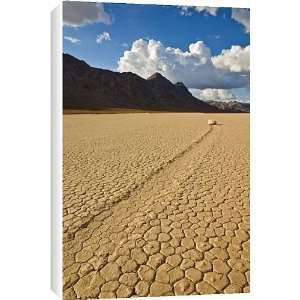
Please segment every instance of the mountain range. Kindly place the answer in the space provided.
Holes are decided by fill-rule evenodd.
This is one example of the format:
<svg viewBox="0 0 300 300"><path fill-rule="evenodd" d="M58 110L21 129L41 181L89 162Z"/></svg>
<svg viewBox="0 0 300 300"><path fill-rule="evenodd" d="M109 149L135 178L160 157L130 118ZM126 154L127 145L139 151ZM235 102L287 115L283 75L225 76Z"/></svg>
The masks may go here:
<svg viewBox="0 0 300 300"><path fill-rule="evenodd" d="M211 100L207 101L207 103L214 107L218 108L227 112L243 112L250 113L250 103L246 103L237 101L216 101Z"/></svg>
<svg viewBox="0 0 300 300"><path fill-rule="evenodd" d="M224 108L218 106L213 103L207 103L194 97L182 82L174 84L159 73L155 73L147 79L145 79L131 72L125 72L121 73L92 67L85 62L74 57L68 54L63 54L63 106L64 110L99 110L122 109L149 111L199 112L213 113L216 112L225 112Z"/></svg>

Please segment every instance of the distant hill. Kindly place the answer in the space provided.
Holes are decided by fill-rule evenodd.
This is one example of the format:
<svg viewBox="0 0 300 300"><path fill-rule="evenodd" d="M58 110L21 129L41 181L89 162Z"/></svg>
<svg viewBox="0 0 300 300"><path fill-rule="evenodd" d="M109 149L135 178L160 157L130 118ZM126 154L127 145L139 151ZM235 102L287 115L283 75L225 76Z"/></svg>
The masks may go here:
<svg viewBox="0 0 300 300"><path fill-rule="evenodd" d="M77 110L98 110L121 109L130 109L150 111L211 112L224 112L219 108L193 97L183 83L178 83L174 84L164 77L159 73L155 73L147 79L144 79L135 74L130 72L120 73L91 67L85 62L67 54L63 54L63 105L64 109Z"/></svg>
<svg viewBox="0 0 300 300"><path fill-rule="evenodd" d="M250 103L246 103L235 101L222 102L220 101L207 101L208 104L215 107L225 111L228 112L244 112L249 113L250 111Z"/></svg>

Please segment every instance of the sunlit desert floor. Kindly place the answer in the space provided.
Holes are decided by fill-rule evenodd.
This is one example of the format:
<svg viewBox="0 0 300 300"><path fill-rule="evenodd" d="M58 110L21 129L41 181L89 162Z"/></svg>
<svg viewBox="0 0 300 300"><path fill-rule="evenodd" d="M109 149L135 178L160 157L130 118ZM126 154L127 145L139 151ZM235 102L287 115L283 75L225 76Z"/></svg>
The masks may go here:
<svg viewBox="0 0 300 300"><path fill-rule="evenodd" d="M64 223L64 299L109 298L120 297L178 295L249 292L249 114L151 113L136 114L64 115L64 184ZM218 125L212 126L207 125L208 118L218 120Z"/></svg>

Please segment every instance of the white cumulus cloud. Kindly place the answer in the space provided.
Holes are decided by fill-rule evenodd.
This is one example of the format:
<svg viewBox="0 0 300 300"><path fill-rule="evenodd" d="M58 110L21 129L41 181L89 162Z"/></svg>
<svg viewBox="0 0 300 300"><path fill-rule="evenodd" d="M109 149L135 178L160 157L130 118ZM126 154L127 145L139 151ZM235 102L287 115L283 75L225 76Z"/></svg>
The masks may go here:
<svg viewBox="0 0 300 300"><path fill-rule="evenodd" d="M240 46L233 46L229 49L223 49L220 55L213 57L212 60L215 66L220 69L225 70L232 72L249 72L250 70L250 46L245 46L247 47L243 48Z"/></svg>
<svg viewBox="0 0 300 300"><path fill-rule="evenodd" d="M103 4L99 3L90 2L86 2L64 1L63 4L63 21L65 26L77 27L84 26L88 24L97 23L103 23L108 25L111 24L111 18L109 14L105 12Z"/></svg>
<svg viewBox="0 0 300 300"><path fill-rule="evenodd" d="M190 12L190 7L188 6L181 6L180 9L180 14L184 16L191 16L192 14L191 10Z"/></svg>
<svg viewBox="0 0 300 300"><path fill-rule="evenodd" d="M216 16L217 14L218 8L213 7L201 6L180 6L180 14L184 16L190 16L194 13L192 12L195 11L199 13L205 13L212 16Z"/></svg>
<svg viewBox="0 0 300 300"><path fill-rule="evenodd" d="M250 32L250 10L245 8L232 8L232 12L231 17L233 19L244 26L246 34Z"/></svg>
<svg viewBox="0 0 300 300"><path fill-rule="evenodd" d="M195 10L196 11L200 13L203 12L207 12L205 13L209 14L213 16L216 16L217 14L218 8L212 7L198 6L194 8Z"/></svg>
<svg viewBox="0 0 300 300"><path fill-rule="evenodd" d="M105 41L110 41L111 39L110 34L108 32L104 32L102 33L98 35L97 35L96 39L96 43L100 44L104 42Z"/></svg>
<svg viewBox="0 0 300 300"><path fill-rule="evenodd" d="M68 36L64 36L64 39L74 44L77 44L81 42L81 40L73 37Z"/></svg>
<svg viewBox="0 0 300 300"><path fill-rule="evenodd" d="M190 89L190 91L195 97L205 101L211 100L218 101L223 101L236 100L236 96L229 90L221 89L202 89L204 90L196 89Z"/></svg>
<svg viewBox="0 0 300 300"><path fill-rule="evenodd" d="M160 42L152 39L148 41L140 39L133 42L131 49L124 52L123 56L119 60L117 69L121 72L132 72L146 78L156 72L160 72L164 76L174 83L180 81L184 82L187 87L201 89L209 88L218 89L227 89L243 87L249 84L249 72L245 72L243 68L238 72L238 62L234 61L235 66L231 69L229 65L226 65L226 68L220 63L221 59L217 58L217 64L215 64L214 59L211 55L211 51L202 41L198 41L189 45L188 51L183 51L179 48L167 47ZM220 57L227 54L224 52Z"/></svg>

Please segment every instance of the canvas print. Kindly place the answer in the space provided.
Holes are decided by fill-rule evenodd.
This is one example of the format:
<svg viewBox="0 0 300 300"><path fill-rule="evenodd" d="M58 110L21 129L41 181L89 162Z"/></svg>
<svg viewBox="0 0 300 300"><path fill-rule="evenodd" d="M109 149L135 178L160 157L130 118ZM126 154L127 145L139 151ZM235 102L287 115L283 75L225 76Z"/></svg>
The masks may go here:
<svg viewBox="0 0 300 300"><path fill-rule="evenodd" d="M65 1L63 6L63 295L65 300L84 299L246 293L250 292L249 161L250 75L250 10L245 8L202 7L83 2Z"/></svg>

